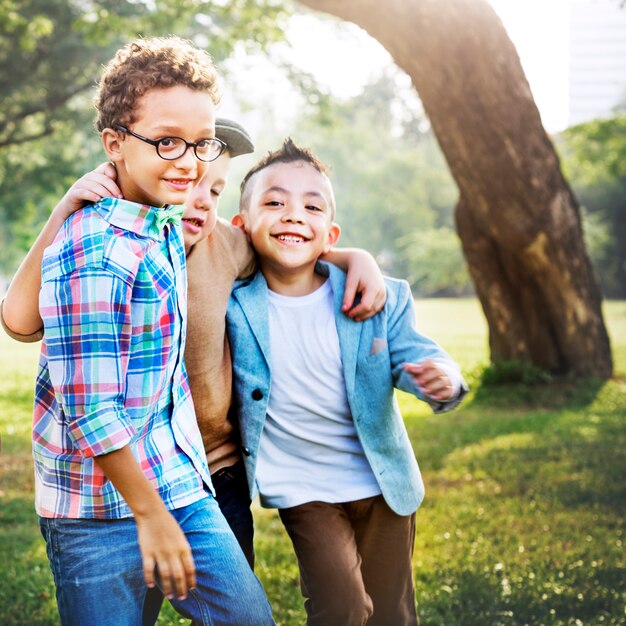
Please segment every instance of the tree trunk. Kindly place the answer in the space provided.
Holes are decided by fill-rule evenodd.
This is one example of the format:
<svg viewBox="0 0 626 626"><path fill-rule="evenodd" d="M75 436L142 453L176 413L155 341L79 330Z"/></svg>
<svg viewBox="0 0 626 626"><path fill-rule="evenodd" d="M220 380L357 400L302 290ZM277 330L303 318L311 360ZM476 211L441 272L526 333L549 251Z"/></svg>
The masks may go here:
<svg viewBox="0 0 626 626"><path fill-rule="evenodd" d="M300 0L303 4L358 24L381 43L413 81L461 194L455 213L458 232L475 286L488 322L492 362L517 358L564 375L610 377L612 370L610 347L601 309L601 294L583 242L579 205L562 173L556 152L545 131L515 49L497 15L484 0Z"/></svg>

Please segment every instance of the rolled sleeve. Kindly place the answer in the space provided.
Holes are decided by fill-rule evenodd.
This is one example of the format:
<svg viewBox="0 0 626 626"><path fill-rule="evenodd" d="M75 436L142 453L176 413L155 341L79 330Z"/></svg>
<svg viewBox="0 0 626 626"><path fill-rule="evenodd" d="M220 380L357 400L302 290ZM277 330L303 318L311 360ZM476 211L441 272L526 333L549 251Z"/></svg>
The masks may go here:
<svg viewBox="0 0 626 626"><path fill-rule="evenodd" d="M101 268L84 268L78 271L43 282L40 298L40 308L45 330L45 343L51 381L58 401L62 407L69 434L82 454L87 457L105 454L127 445L136 431L124 407L129 354L132 332L130 309L131 289L123 280Z"/></svg>
<svg viewBox="0 0 626 626"><path fill-rule="evenodd" d="M105 407L100 408L92 413L86 414L72 422L68 428L71 435L84 457L93 457L109 453L122 448L130 443L137 430L130 424L124 412L114 407Z"/></svg>
<svg viewBox="0 0 626 626"><path fill-rule="evenodd" d="M435 341L415 330L415 313L413 299L407 284L402 281L398 281L399 286L397 300L397 304L394 308L390 317L389 330L389 341L395 387L412 394L425 401L436 414L452 410L459 404L469 390L458 366L448 354ZM423 394L412 378L404 369L404 363L418 363L429 358L440 367L450 379L454 393L449 400L443 401L436 400Z"/></svg>

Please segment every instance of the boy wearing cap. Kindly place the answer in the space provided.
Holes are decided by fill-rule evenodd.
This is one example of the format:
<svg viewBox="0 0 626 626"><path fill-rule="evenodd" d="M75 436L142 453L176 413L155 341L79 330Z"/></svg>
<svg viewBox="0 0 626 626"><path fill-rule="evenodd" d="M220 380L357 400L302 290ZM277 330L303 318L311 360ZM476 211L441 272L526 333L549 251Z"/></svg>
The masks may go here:
<svg viewBox="0 0 626 626"><path fill-rule="evenodd" d="M230 349L225 327L226 308L233 282L238 277L247 275L254 267L253 253L245 238L227 222L218 218L217 211L220 197L226 185L231 158L253 152L254 147L248 134L238 123L220 117L216 121L216 136L226 144L225 152L212 164L203 180L189 195L184 209L182 226L187 258L188 292L188 339L185 355L197 420L202 434L206 454L217 499L251 566L254 564L253 523L247 484L241 456L238 426L228 416L231 401L232 381Z"/></svg>
<svg viewBox="0 0 626 626"><path fill-rule="evenodd" d="M309 626L413 626L417 624L412 568L415 514L425 494L419 468L394 396L395 387L418 396L438 412L455 408L467 390L458 367L440 346L415 330L412 298L407 282L386 277L387 301L383 311L358 325L340 313L345 274L340 270L317 260L339 237L332 186L322 163L311 153L287 140L279 150L267 154L245 177L241 185L240 212L232 222L244 229L257 254L259 272L235 284L229 305L227 321L232 348L235 401L244 445L249 452L245 459L249 482L265 507L276 508L295 548Z"/></svg>

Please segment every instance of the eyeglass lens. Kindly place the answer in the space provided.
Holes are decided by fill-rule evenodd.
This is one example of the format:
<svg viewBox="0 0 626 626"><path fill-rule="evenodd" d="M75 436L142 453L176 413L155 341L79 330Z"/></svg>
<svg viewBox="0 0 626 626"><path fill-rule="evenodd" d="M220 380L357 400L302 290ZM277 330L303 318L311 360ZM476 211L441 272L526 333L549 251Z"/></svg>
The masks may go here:
<svg viewBox="0 0 626 626"><path fill-rule="evenodd" d="M183 139L175 137L165 137L158 142L157 151L161 157L169 160L173 160L182 156L185 152L188 146ZM211 160L219 154L221 147L220 143L216 141L207 140L200 140L194 147L195 155L202 160Z"/></svg>

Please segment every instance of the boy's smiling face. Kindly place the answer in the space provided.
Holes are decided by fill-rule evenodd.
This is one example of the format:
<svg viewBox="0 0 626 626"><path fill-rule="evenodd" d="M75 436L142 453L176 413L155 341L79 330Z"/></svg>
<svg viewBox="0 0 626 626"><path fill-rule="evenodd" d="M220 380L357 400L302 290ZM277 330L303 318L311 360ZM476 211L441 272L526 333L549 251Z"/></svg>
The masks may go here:
<svg viewBox="0 0 626 626"><path fill-rule="evenodd" d="M253 187L246 193L248 197L247 205L233 220L234 224L244 228L259 258L259 263L265 275L286 276L305 279L313 276L313 269L320 255L329 250L339 237L340 229L332 220L334 212L334 198L329 178L307 162L297 161L292 163L274 163L256 173L247 183Z"/></svg>
<svg viewBox="0 0 626 626"><path fill-rule="evenodd" d="M184 155L175 160L164 160L158 155L155 147L137 138L112 129L105 129L102 133L102 140L109 157L116 165L120 187L126 200L159 207L164 204L183 204L193 186L205 173L210 163L201 161L195 156L193 148L188 148ZM180 137L190 143L214 137L215 106L210 95L202 91L196 91L184 86L176 86L171 88L150 90L139 100L134 122L129 125L129 130L150 139L157 140L170 136Z"/></svg>
<svg viewBox="0 0 626 626"><path fill-rule="evenodd" d="M182 222L185 247L188 252L193 245L209 236L216 225L219 199L226 185L231 158L228 151L224 151L216 160L209 163L208 170L202 179L191 191L186 199Z"/></svg>

